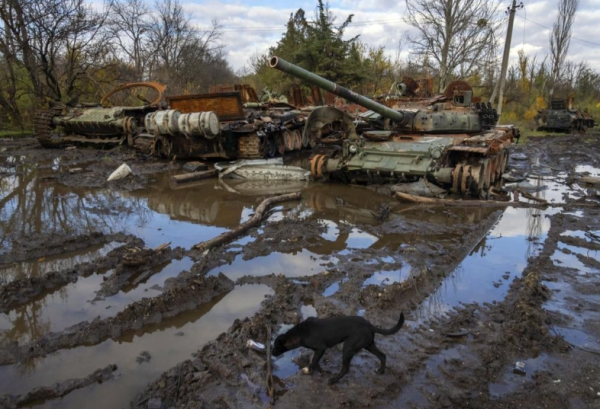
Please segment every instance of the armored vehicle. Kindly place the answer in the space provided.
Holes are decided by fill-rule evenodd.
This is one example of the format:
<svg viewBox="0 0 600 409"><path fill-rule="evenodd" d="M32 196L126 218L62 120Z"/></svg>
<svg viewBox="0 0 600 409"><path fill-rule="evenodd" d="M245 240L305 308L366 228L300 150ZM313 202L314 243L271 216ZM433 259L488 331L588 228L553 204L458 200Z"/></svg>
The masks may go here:
<svg viewBox="0 0 600 409"><path fill-rule="evenodd" d="M596 126L594 120L588 112L573 108L573 102L571 98L566 100L552 100L549 109L539 110L537 115L534 118L538 126L538 131L567 132L571 132L575 131L584 132L589 128Z"/></svg>
<svg viewBox="0 0 600 409"><path fill-rule="evenodd" d="M68 105L57 103L48 110L38 111L34 120L35 135L44 147L56 147L75 144L103 146L113 146L123 144L159 157L187 159L200 158L257 158L270 157L307 146L302 140L301 130L304 124L305 114L286 103L275 103L247 102L247 110L242 102L242 97L250 95L251 87L243 86L230 92L226 92L168 97L169 109L162 101L166 86L152 82L126 84L116 88L104 96L98 104L74 104ZM157 95L152 101L138 95L144 104L138 106L127 104L112 106L109 99L119 92L140 87L153 89Z"/></svg>
<svg viewBox="0 0 600 409"><path fill-rule="evenodd" d="M360 95L277 57L271 57L270 66L320 87L347 100L369 109L356 120L348 114L333 107L316 108L309 116L305 125L303 138L313 145L321 140L324 132L331 133L332 128L343 138L342 151L335 155L315 155L311 160L311 171L314 178L330 177L349 182L408 182L424 178L440 186L462 195L485 197L490 186L500 178L508 163L508 147L519 134L518 129L512 126L497 126L498 114L489 103L472 103L472 90L463 87L447 90L446 94L414 102L399 102L391 108Z"/></svg>

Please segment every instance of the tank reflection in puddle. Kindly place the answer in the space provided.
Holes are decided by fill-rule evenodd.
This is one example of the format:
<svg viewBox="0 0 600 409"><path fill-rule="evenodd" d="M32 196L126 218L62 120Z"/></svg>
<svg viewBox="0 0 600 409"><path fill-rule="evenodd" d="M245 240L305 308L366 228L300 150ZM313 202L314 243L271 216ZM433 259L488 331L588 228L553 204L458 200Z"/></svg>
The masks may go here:
<svg viewBox="0 0 600 409"><path fill-rule="evenodd" d="M36 386L49 385L55 382L86 376L109 363L117 363L120 376L116 380L94 385L74 392L59 400L47 402L44 408L78 409L83 407L91 409L128 407L129 403L149 382L153 381L162 373L181 361L191 358L191 354L226 330L235 319L253 315L260 308L260 304L267 294L272 294L272 290L263 285L246 285L237 287L227 295L217 298L195 310L187 312L139 331L128 333L115 340L108 340L98 345L64 350L50 356L33 361L21 366L0 366L0 394L9 393L16 394L25 393ZM136 363L136 358L142 351L149 351L151 358L149 362L142 364Z"/></svg>

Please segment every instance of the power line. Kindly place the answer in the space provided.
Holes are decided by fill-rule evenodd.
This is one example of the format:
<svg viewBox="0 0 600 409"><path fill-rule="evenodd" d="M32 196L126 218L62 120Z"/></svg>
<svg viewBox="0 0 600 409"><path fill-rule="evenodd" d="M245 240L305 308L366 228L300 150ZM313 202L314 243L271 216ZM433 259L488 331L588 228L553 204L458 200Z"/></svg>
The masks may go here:
<svg viewBox="0 0 600 409"><path fill-rule="evenodd" d="M255 26L253 27L249 26L245 27L231 26L221 26L221 31L230 32L244 32L248 31L250 32L254 31L258 32L263 31L281 31L285 30L285 23L280 26ZM400 18L395 19L377 20L368 21L364 21L352 22L349 27L359 26L363 26L383 24L388 24L397 23L403 20ZM201 30L209 30L212 28L204 27L200 27Z"/></svg>
<svg viewBox="0 0 600 409"><path fill-rule="evenodd" d="M540 27L550 30L552 30L552 28L545 26L530 19L525 18L519 15L516 16L523 19L525 19L526 23L527 21L532 23ZM598 46L600 46L600 43L598 43L582 39L572 36L571 35L571 39L579 41Z"/></svg>

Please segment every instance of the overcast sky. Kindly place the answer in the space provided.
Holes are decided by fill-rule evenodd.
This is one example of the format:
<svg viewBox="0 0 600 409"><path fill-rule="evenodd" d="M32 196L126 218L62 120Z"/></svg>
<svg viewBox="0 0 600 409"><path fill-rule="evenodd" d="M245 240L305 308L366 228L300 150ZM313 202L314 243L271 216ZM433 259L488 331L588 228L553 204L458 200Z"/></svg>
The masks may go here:
<svg viewBox="0 0 600 409"><path fill-rule="evenodd" d="M309 0L289 1L261 0L181 0L185 10L189 12L194 24L201 28L210 26L211 19L216 19L223 28L222 40L228 60L232 67L237 70L245 65L249 56L257 51L264 52L281 37L290 14L299 8L303 8L309 17L313 17L316 1ZM348 37L360 34L362 41L371 46L385 46L391 56L396 51L399 37L412 29L403 20L405 1L383 0L331 0L328 4L340 23L350 14L354 14L354 22L347 31ZM557 16L558 0L546 0L544 1L524 1L526 9L518 11L514 30L511 53L511 58L516 58L517 50L524 48L527 55L538 55L538 59L542 59L549 51L549 39L550 29ZM575 18L572 40L568 58L575 61L586 61L594 68L600 71L600 0L580 0L580 6ZM510 0L500 2L502 10L509 6ZM408 55L409 47L407 43L404 47L404 56Z"/></svg>

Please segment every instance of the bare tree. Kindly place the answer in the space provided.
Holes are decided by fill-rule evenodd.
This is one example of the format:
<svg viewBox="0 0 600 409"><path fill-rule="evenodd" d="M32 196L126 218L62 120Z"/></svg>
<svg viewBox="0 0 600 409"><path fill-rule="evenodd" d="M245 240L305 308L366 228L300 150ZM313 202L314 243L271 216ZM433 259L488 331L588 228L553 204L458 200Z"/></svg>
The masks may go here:
<svg viewBox="0 0 600 409"><path fill-rule="evenodd" d="M40 101L46 96L59 100L65 97L69 98L82 92L82 84L94 69L105 68L104 64L107 51L103 28L108 12L97 13L83 0L0 0L1 35L5 38L11 38L18 50L17 55L21 64L28 72L32 92Z"/></svg>
<svg viewBox="0 0 600 409"><path fill-rule="evenodd" d="M551 72L551 85L550 94L551 98L557 84L561 79L564 70L566 58L570 44L572 28L574 17L579 5L579 0L559 0L559 14L556 22L554 23L550 38L550 46L551 52L550 56Z"/></svg>
<svg viewBox="0 0 600 409"><path fill-rule="evenodd" d="M409 39L413 45L413 52L418 55L427 55L438 65L440 77L440 90L444 90L453 74L461 78L467 77L484 64L487 54L495 52L496 34L499 25L497 14L498 3L485 0L406 0L407 14L405 18L406 22L415 27L418 33L416 37Z"/></svg>
<svg viewBox="0 0 600 409"><path fill-rule="evenodd" d="M131 65L135 74L134 81L139 81L143 80L145 66L149 52L147 45L148 41L148 35L151 28L150 11L146 2L142 0L116 0L112 6L112 14L109 22L113 40L116 44L119 52L124 54L127 63Z"/></svg>
<svg viewBox="0 0 600 409"><path fill-rule="evenodd" d="M222 46L217 43L220 37L220 28L216 21L213 21L212 27L202 31L197 29L191 24L190 19L183 9L178 0L163 0L156 4L156 12L149 33L149 45L151 52L150 76L169 85L170 91L176 93L206 90L209 81L213 82L222 77L232 79L233 74L222 54Z"/></svg>

